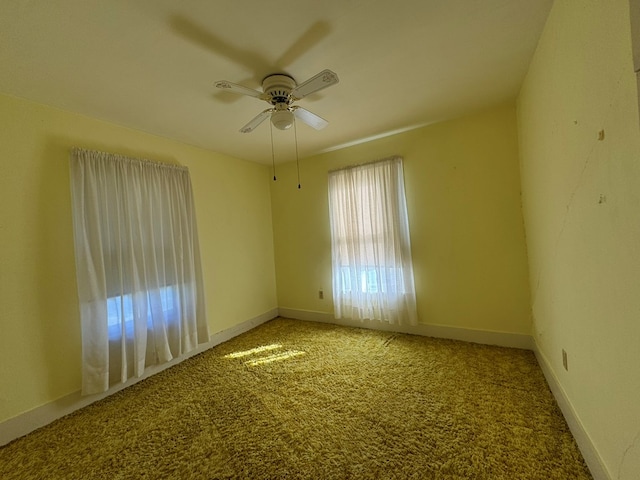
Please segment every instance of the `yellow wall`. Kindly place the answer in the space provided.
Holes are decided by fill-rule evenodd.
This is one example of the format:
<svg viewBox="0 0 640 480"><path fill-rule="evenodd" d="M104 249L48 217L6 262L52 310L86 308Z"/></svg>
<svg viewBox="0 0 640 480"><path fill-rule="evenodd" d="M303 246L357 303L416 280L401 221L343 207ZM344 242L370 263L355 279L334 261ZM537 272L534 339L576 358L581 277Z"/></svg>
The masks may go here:
<svg viewBox="0 0 640 480"><path fill-rule="evenodd" d="M0 96L0 421L4 420L80 389L80 328L75 275L69 181L68 154L72 145L187 165L191 171L198 222L210 333L215 333L276 308L276 300L268 168L199 149L158 137L7 96Z"/></svg>
<svg viewBox="0 0 640 480"><path fill-rule="evenodd" d="M518 107L523 198L529 254L535 339L601 457L612 478L637 479L640 465L640 136L636 86L632 63L628 0L556 0L519 97ZM569 371L562 369L562 348L568 352ZM604 139L598 140L603 129Z"/></svg>
<svg viewBox="0 0 640 480"><path fill-rule="evenodd" d="M404 157L405 179L419 319L420 323L515 333L530 334L529 286L519 185L518 148L515 105L507 104L464 118L434 125L306 159L300 163L302 190L297 190L295 162L276 167L278 180L271 185L274 237L279 306L293 309L332 313L331 252L327 192L327 171L347 165L366 162L397 154ZM323 287L326 299L318 300L318 289Z"/></svg>

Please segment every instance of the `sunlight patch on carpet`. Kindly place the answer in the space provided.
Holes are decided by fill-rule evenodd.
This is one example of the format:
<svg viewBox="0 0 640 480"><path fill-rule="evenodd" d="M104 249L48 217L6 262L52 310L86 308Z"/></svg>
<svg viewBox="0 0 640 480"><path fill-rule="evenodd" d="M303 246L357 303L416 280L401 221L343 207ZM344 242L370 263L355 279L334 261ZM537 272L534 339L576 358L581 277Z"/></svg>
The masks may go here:
<svg viewBox="0 0 640 480"><path fill-rule="evenodd" d="M247 361L246 360L245 365L252 366L256 366L278 361L289 359L298 356L303 355L307 352L291 350L293 351L287 351L280 353L275 354L253 360Z"/></svg>
<svg viewBox="0 0 640 480"><path fill-rule="evenodd" d="M224 358L239 358L252 355L254 354L277 349L282 348L282 344L270 344L272 345L267 345L254 348L247 350L234 352L226 355L225 354Z"/></svg>

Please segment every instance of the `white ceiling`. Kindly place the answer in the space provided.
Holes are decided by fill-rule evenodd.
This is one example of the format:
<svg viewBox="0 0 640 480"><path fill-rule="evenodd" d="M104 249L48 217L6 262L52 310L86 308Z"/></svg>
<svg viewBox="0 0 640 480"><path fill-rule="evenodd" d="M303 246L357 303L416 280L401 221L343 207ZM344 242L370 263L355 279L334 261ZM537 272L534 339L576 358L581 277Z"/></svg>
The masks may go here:
<svg viewBox="0 0 640 480"><path fill-rule="evenodd" d="M318 132L301 123L297 130L300 158L371 138L451 118L516 97L553 0L181 0L2 0L0 20L0 92L10 94L252 161L271 163L270 127L267 121L250 134L241 134L238 129L269 105L261 100L217 90L213 82L224 79L259 90L263 77L273 73L288 73L300 83L327 67L339 74L339 84L300 100L298 104L327 119L330 126ZM294 131L274 131L276 162L295 158Z"/></svg>

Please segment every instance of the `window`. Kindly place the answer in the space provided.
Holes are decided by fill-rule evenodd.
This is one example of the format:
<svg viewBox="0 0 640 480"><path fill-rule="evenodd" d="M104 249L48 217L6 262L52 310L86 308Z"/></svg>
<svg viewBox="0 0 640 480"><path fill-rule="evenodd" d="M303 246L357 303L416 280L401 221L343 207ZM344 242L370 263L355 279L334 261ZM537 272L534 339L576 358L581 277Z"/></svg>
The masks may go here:
<svg viewBox="0 0 640 480"><path fill-rule="evenodd" d="M336 318L349 318L377 320L399 323L417 323L414 286L402 164L402 158L395 157L387 160L331 172L329 176L329 201L332 243L333 293Z"/></svg>
<svg viewBox="0 0 640 480"><path fill-rule="evenodd" d="M123 327L126 332L132 332L134 323L134 308L133 293L112 296L107 298L107 322L110 340L116 340L120 338ZM147 293L146 298L146 311L142 314L147 320L146 325L149 330L153 330L153 319L151 303L152 298L159 298L161 307L162 313L168 324L176 324L179 319L179 311L180 313L178 290L175 286L165 286Z"/></svg>
<svg viewBox="0 0 640 480"><path fill-rule="evenodd" d="M405 294L405 288L402 282L402 270L394 267L379 267L372 265L364 265L357 269L354 277L356 282L352 284L352 274L354 271L353 267L346 265L340 265L340 291L345 294L358 290L364 294L388 293L391 285L397 285L397 279L400 278L400 293Z"/></svg>
<svg viewBox="0 0 640 480"><path fill-rule="evenodd" d="M209 339L205 314L197 232L190 177L186 168L103 153L74 149L71 156L71 179L76 263L83 346L83 394L103 392L111 385L143 374L147 366L167 362L195 348Z"/></svg>

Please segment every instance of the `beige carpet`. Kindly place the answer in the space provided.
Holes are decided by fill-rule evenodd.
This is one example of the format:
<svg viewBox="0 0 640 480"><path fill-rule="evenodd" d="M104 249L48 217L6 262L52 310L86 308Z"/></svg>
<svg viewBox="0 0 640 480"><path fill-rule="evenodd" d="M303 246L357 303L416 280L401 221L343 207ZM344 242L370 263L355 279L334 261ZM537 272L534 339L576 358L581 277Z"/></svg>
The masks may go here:
<svg viewBox="0 0 640 480"><path fill-rule="evenodd" d="M532 352L282 319L276 319L108 398L64 418L0 449L0 479L224 479L298 479L587 479L591 477L546 384Z"/></svg>

